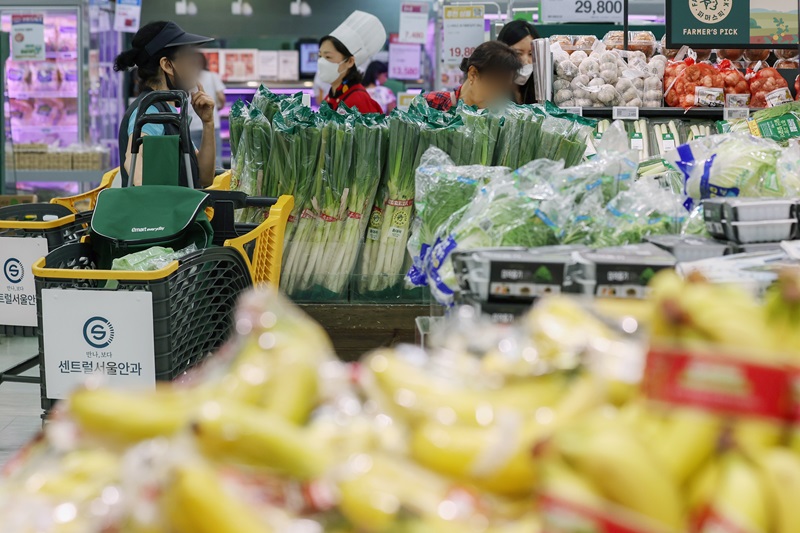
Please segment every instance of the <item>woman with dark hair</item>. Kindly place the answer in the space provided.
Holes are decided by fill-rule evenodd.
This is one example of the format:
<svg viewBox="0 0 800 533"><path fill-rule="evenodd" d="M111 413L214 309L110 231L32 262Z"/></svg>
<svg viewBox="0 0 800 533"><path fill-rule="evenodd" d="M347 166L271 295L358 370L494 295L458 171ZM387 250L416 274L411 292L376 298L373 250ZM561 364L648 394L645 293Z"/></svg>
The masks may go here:
<svg viewBox="0 0 800 533"><path fill-rule="evenodd" d="M386 32L380 21L373 15L360 11L355 11L334 31L320 40L318 70L319 80L332 86L325 100L335 111L341 102L364 113L382 113L381 107L369 94L362 84L362 76L357 66L366 64L369 59L383 47L386 39Z"/></svg>
<svg viewBox="0 0 800 533"><path fill-rule="evenodd" d="M514 80L514 91L515 101L520 104L530 104L535 103L534 81L532 77L533 67L532 48L533 40L539 38L538 33L533 25L523 20L513 20L505 25L500 32L497 39L513 48L518 54L523 64Z"/></svg>
<svg viewBox="0 0 800 533"><path fill-rule="evenodd" d="M498 41L489 41L481 44L476 48L470 57L462 60L461 69L465 76L465 80L461 86L452 92L444 91L428 93L424 96L429 106L440 110L447 111L461 100L467 105L485 108L499 100L507 99L512 89L513 82L518 70L522 67L522 61L516 51L507 45Z"/></svg>
<svg viewBox="0 0 800 533"><path fill-rule="evenodd" d="M184 159L180 158L179 184L196 188L211 185L215 174L215 158L216 152L214 128L214 99L204 92L203 86L197 83L200 70L195 47L210 42L214 39L184 32L175 22L160 21L147 24L138 30L132 41L132 48L118 55L114 65L115 71L126 71L135 68L141 81L141 94L128 108L119 129L120 170L123 186L142 184L141 172L143 167L144 150L139 150L139 163L136 167L136 175L129 178L128 174L131 148L131 137L136 122L139 102L148 93L157 90L182 90L188 93L198 88L189 98L192 106L203 125L202 141L199 150L190 152L190 160L193 182L189 184L187 171L184 167ZM178 135L175 125L151 124L143 126L142 135ZM164 104L150 106L145 112L149 114L163 112L177 112L173 106Z"/></svg>
<svg viewBox="0 0 800 533"><path fill-rule="evenodd" d="M388 66L385 62L377 61L372 61L367 68L363 78L363 84L372 98L381 106L384 114L390 113L396 106L396 97L393 91L384 85L388 78Z"/></svg>

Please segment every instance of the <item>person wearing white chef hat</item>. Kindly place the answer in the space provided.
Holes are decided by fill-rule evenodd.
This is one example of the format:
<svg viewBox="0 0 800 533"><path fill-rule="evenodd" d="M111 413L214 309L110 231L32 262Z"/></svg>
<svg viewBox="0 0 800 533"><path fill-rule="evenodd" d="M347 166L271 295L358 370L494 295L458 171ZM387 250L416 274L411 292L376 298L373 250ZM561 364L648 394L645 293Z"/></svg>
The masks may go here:
<svg viewBox="0 0 800 533"><path fill-rule="evenodd" d="M318 63L318 74L321 81L330 84L331 88L325 100L335 111L341 102L364 113L382 113L382 108L369 94L362 84L362 76L357 67L366 65L370 58L382 49L386 40L386 31L379 19L373 15L362 11L354 11L345 21L330 34L321 39Z"/></svg>

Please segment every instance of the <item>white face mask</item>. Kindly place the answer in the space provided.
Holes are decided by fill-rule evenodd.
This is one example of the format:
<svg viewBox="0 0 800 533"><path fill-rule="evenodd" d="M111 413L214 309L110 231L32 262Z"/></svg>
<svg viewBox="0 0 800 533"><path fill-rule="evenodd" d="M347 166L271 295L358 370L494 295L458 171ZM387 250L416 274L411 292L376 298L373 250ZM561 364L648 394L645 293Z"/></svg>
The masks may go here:
<svg viewBox="0 0 800 533"><path fill-rule="evenodd" d="M522 86L526 84L530 78L532 74L533 70L533 64L525 64L518 70L515 79L515 84Z"/></svg>
<svg viewBox="0 0 800 533"><path fill-rule="evenodd" d="M323 83L331 84L337 80L340 76L339 67L344 61L337 63L332 62L324 58L320 57L318 60L318 70L319 78Z"/></svg>

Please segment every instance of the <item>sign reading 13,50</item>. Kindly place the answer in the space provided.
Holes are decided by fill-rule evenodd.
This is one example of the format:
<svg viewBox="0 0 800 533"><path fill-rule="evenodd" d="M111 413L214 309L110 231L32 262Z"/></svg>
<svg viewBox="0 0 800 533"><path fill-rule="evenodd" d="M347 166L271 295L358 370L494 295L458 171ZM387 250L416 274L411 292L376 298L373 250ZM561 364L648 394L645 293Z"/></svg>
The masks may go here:
<svg viewBox="0 0 800 533"><path fill-rule="evenodd" d="M542 0L542 20L546 23L582 23L589 22L623 24L623 0Z"/></svg>

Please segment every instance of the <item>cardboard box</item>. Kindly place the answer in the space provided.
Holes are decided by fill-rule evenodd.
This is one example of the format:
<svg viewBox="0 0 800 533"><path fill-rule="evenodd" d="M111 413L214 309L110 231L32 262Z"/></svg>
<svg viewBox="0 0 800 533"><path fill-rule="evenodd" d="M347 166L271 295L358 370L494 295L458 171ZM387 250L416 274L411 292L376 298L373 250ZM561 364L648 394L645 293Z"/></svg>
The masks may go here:
<svg viewBox="0 0 800 533"><path fill-rule="evenodd" d="M0 207L4 207L12 205L35 203L37 203L38 200L36 195L0 195Z"/></svg>

